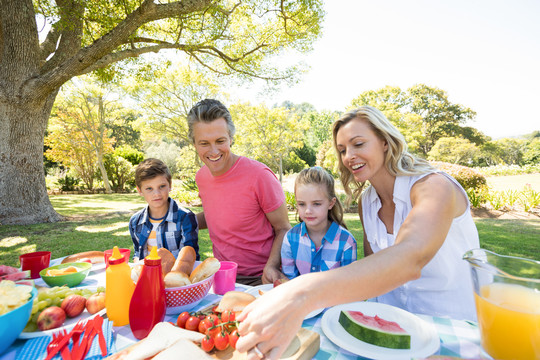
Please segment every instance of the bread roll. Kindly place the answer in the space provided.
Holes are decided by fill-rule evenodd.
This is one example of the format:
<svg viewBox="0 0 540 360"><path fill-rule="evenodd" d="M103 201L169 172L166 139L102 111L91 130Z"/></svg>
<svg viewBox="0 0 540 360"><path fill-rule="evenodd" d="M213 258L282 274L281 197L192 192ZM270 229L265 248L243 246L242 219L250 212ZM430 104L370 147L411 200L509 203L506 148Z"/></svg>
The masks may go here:
<svg viewBox="0 0 540 360"><path fill-rule="evenodd" d="M164 248L159 248L157 251L158 255L161 259L161 263L163 275L165 275L169 272L170 272L176 260L173 254L168 250Z"/></svg>
<svg viewBox="0 0 540 360"><path fill-rule="evenodd" d="M185 274L189 276L193 269L194 264L196 260L196 253L193 247L189 246L184 246L180 251L176 260L171 270L172 271L184 272Z"/></svg>
<svg viewBox="0 0 540 360"><path fill-rule="evenodd" d="M212 257L206 259L194 269L190 276L191 283L195 283L205 279L211 276L218 271L220 267L220 263L217 259Z"/></svg>
<svg viewBox="0 0 540 360"><path fill-rule="evenodd" d="M254 296L248 293L239 291L230 291L225 293L223 297L218 305L215 310L217 312L231 311L234 312L240 312L250 303L256 299Z"/></svg>
<svg viewBox="0 0 540 360"><path fill-rule="evenodd" d="M164 277L165 287L168 288L179 287L189 285L191 284L190 280L188 275L187 275L183 272L175 271L171 271Z"/></svg>
<svg viewBox="0 0 540 360"><path fill-rule="evenodd" d="M131 278L136 284L138 280L142 271L143 265L141 264L137 264L139 265L135 265L131 270Z"/></svg>

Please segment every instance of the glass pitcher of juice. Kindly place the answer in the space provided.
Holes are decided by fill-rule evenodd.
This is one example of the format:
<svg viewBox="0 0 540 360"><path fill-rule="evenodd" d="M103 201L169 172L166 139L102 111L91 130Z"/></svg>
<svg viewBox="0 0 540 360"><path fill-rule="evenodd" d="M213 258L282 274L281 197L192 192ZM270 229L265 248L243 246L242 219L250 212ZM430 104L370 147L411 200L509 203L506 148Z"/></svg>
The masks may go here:
<svg viewBox="0 0 540 360"><path fill-rule="evenodd" d="M528 259L500 255L484 249L474 249L465 253L463 258L469 262L471 269L478 320L481 336L482 347L492 358L500 360L513 360L540 359L540 262Z"/></svg>

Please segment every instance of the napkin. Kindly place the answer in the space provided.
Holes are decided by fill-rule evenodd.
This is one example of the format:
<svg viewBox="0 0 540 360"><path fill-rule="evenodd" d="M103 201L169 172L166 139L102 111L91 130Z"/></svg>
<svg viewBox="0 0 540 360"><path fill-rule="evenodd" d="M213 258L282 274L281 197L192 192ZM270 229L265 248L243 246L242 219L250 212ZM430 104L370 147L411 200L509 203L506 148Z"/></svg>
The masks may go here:
<svg viewBox="0 0 540 360"><path fill-rule="evenodd" d="M42 336L27 340L23 347L17 355L15 360L42 360L46 358L47 354L46 348L52 339L52 336ZM102 325L103 332L107 345L108 355L113 353L111 350L113 346L112 322L105 318ZM85 357L86 360L99 360L104 358L101 354L101 348L100 350L98 335L93 338L93 341ZM59 352L52 360L61 360L61 356ZM70 351L72 347L72 341L70 340L69 347Z"/></svg>

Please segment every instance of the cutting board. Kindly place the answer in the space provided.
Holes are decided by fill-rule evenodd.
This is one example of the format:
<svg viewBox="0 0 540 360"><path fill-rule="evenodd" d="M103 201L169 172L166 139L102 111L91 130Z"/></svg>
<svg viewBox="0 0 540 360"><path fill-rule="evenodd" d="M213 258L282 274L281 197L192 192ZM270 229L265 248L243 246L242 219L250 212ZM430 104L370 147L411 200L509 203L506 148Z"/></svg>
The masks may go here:
<svg viewBox="0 0 540 360"><path fill-rule="evenodd" d="M309 360L313 358L318 351L320 346L320 335L314 331L303 328L301 328L289 346L281 357L284 360ZM222 360L245 360L247 355L246 353L241 353L229 347L228 349L221 351L210 353L214 358Z"/></svg>
<svg viewBox="0 0 540 360"><path fill-rule="evenodd" d="M281 359L286 360L309 360L313 358L318 351L320 346L320 335L313 331L301 328L291 343L282 356ZM245 360L247 353L241 353L229 347L228 349L221 351L213 351L209 354L216 359L225 360ZM142 344L146 340L144 339L106 358L106 360L117 360L124 359L131 351L136 351L136 347Z"/></svg>

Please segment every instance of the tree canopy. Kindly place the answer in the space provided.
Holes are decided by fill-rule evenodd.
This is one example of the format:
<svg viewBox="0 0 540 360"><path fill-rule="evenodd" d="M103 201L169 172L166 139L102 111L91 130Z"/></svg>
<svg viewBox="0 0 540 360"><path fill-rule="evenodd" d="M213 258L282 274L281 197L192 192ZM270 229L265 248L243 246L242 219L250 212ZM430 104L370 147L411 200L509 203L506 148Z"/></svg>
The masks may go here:
<svg viewBox="0 0 540 360"><path fill-rule="evenodd" d="M122 75L135 73L149 78L157 65L140 58L141 55L168 50L177 51L180 61L191 62L209 71L224 75L233 75L243 80L255 77L273 81L292 80L299 69L297 65L278 66L271 60L287 51L308 51L320 33L323 13L321 0L251 0L245 1L211 0L157 1L151 0L95 1L33 0L0 0L0 121L0 205L0 224L24 224L59 220L60 216L53 209L47 195L43 167L43 144L49 116L57 94L61 86L74 77L93 72L110 81L120 81ZM40 30L46 32L40 41Z"/></svg>
<svg viewBox="0 0 540 360"><path fill-rule="evenodd" d="M422 84L418 84L404 91L397 87L387 87L377 90L366 91L352 101L351 108L367 105L374 106L383 112L396 126L404 135L412 149L417 151L425 157L436 143L439 138L461 136L477 144L481 138L478 132L473 132L469 128L464 126L467 121L473 120L476 114L473 110L462 105L453 103L449 100L446 92L440 89Z"/></svg>

